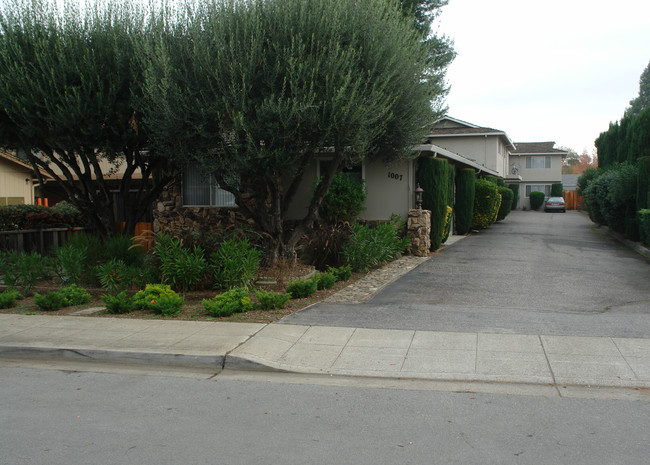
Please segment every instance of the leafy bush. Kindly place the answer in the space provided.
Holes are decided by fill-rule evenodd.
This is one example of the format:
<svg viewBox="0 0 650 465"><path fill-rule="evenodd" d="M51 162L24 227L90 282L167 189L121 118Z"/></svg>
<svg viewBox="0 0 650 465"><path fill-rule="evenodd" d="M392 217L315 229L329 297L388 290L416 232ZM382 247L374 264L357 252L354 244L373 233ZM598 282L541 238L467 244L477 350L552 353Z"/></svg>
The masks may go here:
<svg viewBox="0 0 650 465"><path fill-rule="evenodd" d="M256 293L256 296L259 302L261 308L265 310L278 309L284 308L287 302L291 299L291 295L287 293L278 293L271 291L258 290Z"/></svg>
<svg viewBox="0 0 650 465"><path fill-rule="evenodd" d="M0 308L3 309L14 307L17 299L23 299L23 295L18 291L14 289L8 289L0 293Z"/></svg>
<svg viewBox="0 0 650 465"><path fill-rule="evenodd" d="M64 246L74 247L86 250L86 258L83 266L85 270L91 270L94 266L107 260L104 244L98 236L85 232L79 232L70 236Z"/></svg>
<svg viewBox="0 0 650 465"><path fill-rule="evenodd" d="M204 252L200 247L194 246L192 250L185 249L181 240L165 233L161 233L156 236L155 252L158 256L161 262L160 269L163 282L171 284L175 288L182 290L188 290L193 288L204 279L208 268L208 264L204 257Z"/></svg>
<svg viewBox="0 0 650 465"><path fill-rule="evenodd" d="M73 306L82 305L90 301L91 295L84 289L76 286L76 284L72 284L62 288L58 292L63 298L66 306Z"/></svg>
<svg viewBox="0 0 650 465"><path fill-rule="evenodd" d="M166 284L147 284L145 289L136 293L133 299L135 307L140 309L152 311L157 314L161 314L165 316L174 316L181 313L184 301L183 297L179 296L176 292L172 290L170 286Z"/></svg>
<svg viewBox="0 0 650 465"><path fill-rule="evenodd" d="M500 206L497 217L497 221L500 221L506 218L509 213L510 213L513 202L514 193L510 188L506 187L499 187L498 189L499 193L502 197L501 205Z"/></svg>
<svg viewBox="0 0 650 465"><path fill-rule="evenodd" d="M251 300L247 289L239 287L231 289L211 299L204 299L202 303L207 312L214 317L220 317L229 316L234 313L238 313L248 311L253 308Z"/></svg>
<svg viewBox="0 0 650 465"><path fill-rule="evenodd" d="M639 158L637 162L638 174L637 185L636 202L636 208L639 210L650 208L648 201L650 197L650 157L647 156Z"/></svg>
<svg viewBox="0 0 650 465"><path fill-rule="evenodd" d="M544 202L545 196L546 195L542 192L532 191L529 196L531 208L533 210L538 210Z"/></svg>
<svg viewBox="0 0 650 465"><path fill-rule="evenodd" d="M231 238L221 244L219 250L210 257L213 274L215 288L249 287L255 278L260 265L261 256L261 252L251 246L247 238L241 239Z"/></svg>
<svg viewBox="0 0 650 465"><path fill-rule="evenodd" d="M472 225L470 226L474 229L483 229L488 227L496 221L501 202L501 195L499 194L497 184L484 179L479 179L475 181L475 192Z"/></svg>
<svg viewBox="0 0 650 465"><path fill-rule="evenodd" d="M317 289L319 290L328 289L332 288L337 281L336 276L332 273L327 272L316 275L315 279L317 279Z"/></svg>
<svg viewBox="0 0 650 465"><path fill-rule="evenodd" d="M126 291L123 291L114 296L109 294L103 295L101 297L105 304L108 313L115 314L122 314L132 312L136 307L134 300L134 298L127 295Z"/></svg>
<svg viewBox="0 0 650 465"><path fill-rule="evenodd" d="M0 257L0 272L6 285L11 288L20 288L24 294L29 295L35 284L45 276L50 266L50 261L34 251L30 254L23 252L11 251Z"/></svg>
<svg viewBox="0 0 650 465"><path fill-rule="evenodd" d="M473 168L459 170L456 180L456 196L455 213L456 232L461 235L467 234L470 230L473 217L475 193L475 173Z"/></svg>
<svg viewBox="0 0 650 465"><path fill-rule="evenodd" d="M643 209L638 212L639 232L640 237L640 241L647 246L650 246L650 209Z"/></svg>
<svg viewBox="0 0 650 465"><path fill-rule="evenodd" d="M81 283L83 278L87 276L88 272L86 265L87 263L87 246L83 245L78 246L72 243L69 243L56 249L56 256L59 267L61 279L65 283Z"/></svg>
<svg viewBox="0 0 650 465"><path fill-rule="evenodd" d="M561 183L553 183L551 186L551 191L550 196L555 197L562 197L564 193L563 188L563 184Z"/></svg>
<svg viewBox="0 0 650 465"><path fill-rule="evenodd" d="M409 244L408 237L400 238L397 231L403 229L403 222L401 222L399 216L394 215L389 222L378 224L376 228L372 228L366 225L354 224L353 228L353 232L349 243L344 246L343 250L343 254L347 263L354 271L365 271L371 268L385 263L400 256Z"/></svg>
<svg viewBox="0 0 650 465"><path fill-rule="evenodd" d="M346 281L352 276L352 271L351 266L347 265L336 268L328 267L327 272L332 274L336 277L337 281Z"/></svg>
<svg viewBox="0 0 650 465"><path fill-rule="evenodd" d="M327 194L324 198L319 209L319 217L331 224L335 224L341 221L349 221L353 220L360 214L363 209L367 194L364 181L361 179L355 178L345 173L337 173L334 177Z"/></svg>
<svg viewBox="0 0 650 465"><path fill-rule="evenodd" d="M146 250L139 244L134 244L131 238L123 235L115 235L107 239L104 243L104 251L105 257L109 260L120 260L129 266L142 266Z"/></svg>
<svg viewBox="0 0 650 465"><path fill-rule="evenodd" d="M626 163L614 164L604 170L590 182L584 193L585 199L588 205L591 219L598 224L605 224L612 229L621 233L637 231L636 224L636 193L637 171L636 166Z"/></svg>
<svg viewBox="0 0 650 465"><path fill-rule="evenodd" d="M34 301L37 306L43 310L49 311L53 311L57 310L66 306L66 301L64 296L58 292L54 291L43 295L35 293L34 297Z"/></svg>
<svg viewBox="0 0 650 465"><path fill-rule="evenodd" d="M293 281L288 284L286 288L286 292L291 295L291 299L303 298L307 297L313 294L317 291L318 281L313 279L308 280L299 280Z"/></svg>

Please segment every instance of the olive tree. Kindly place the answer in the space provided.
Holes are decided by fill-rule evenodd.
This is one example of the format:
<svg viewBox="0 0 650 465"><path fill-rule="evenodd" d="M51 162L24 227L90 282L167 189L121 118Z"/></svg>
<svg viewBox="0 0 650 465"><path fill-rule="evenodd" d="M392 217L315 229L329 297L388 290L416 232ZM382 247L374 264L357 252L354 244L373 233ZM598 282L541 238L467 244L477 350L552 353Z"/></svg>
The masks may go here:
<svg viewBox="0 0 650 465"><path fill-rule="evenodd" d="M152 133L153 148L179 162L200 162L208 172L213 174L222 188L232 193L240 210L254 220L270 240L268 259L272 261L293 256L297 242L318 217L318 209L336 173L347 164L359 163L362 159L381 159L388 162L416 155L407 149L420 141L423 127L440 113L444 93L420 36L394 3L381 0L359 2L351 0L282 0L212 1L183 9L179 14L157 17L167 33L145 45L146 77L146 122ZM322 155L332 158L300 221L289 224L285 217L308 165Z"/></svg>
<svg viewBox="0 0 650 465"><path fill-rule="evenodd" d="M125 219L124 233L132 233L136 222L144 215L171 177L166 158L155 156L149 147L148 134L138 109L142 96L143 69L135 54L148 30L144 17L132 3L104 3L79 9L74 2L68 2L60 10L54 0L20 0L4 4L0 16L0 145L15 149L21 149L39 174L44 171L57 183L100 235L108 235L116 231L115 198L113 190L117 189Z"/></svg>

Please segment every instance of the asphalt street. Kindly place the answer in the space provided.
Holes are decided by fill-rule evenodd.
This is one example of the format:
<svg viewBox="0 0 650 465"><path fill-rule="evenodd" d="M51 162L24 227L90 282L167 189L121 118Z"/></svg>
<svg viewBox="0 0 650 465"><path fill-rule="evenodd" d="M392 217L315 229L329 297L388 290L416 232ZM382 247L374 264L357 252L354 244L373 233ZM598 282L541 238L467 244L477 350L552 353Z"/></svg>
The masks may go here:
<svg viewBox="0 0 650 465"><path fill-rule="evenodd" d="M0 367L0 463L10 465L64 465L99 464L103 465L252 464L481 464L549 464L647 464L650 438L647 426L650 403L641 401L576 399L426 391L241 381L221 378L197 379Z"/></svg>
<svg viewBox="0 0 650 465"><path fill-rule="evenodd" d="M514 211L503 221L472 235L441 251L418 267L384 288L367 302L360 304L342 304L320 303L286 318L280 323L306 325L320 325L384 329L409 329L443 331L650 338L650 261L612 239L580 212L552 213Z"/></svg>

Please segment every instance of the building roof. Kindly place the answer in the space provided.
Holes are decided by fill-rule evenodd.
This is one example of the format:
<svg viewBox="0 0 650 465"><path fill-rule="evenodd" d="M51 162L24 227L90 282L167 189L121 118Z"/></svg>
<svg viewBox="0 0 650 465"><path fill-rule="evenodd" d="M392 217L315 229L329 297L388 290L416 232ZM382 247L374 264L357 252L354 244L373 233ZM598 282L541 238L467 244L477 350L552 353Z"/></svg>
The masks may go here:
<svg viewBox="0 0 650 465"><path fill-rule="evenodd" d="M515 144L505 132L500 130L488 127L483 127L451 117L446 116L434 122L433 126L429 131L427 138L433 138L455 136L461 137L484 136L501 136L506 140L506 144L513 150L515 149Z"/></svg>
<svg viewBox="0 0 650 465"><path fill-rule="evenodd" d="M515 142L516 150L510 153L513 155L530 155L534 154L539 155L562 155L566 156L568 152L566 150L554 149L555 141L549 141L545 142Z"/></svg>
<svg viewBox="0 0 650 465"><path fill-rule="evenodd" d="M22 168L33 176L36 176L35 171L31 164L5 150L0 149L0 158L8 161ZM51 179L51 176L43 170L39 169L45 180Z"/></svg>
<svg viewBox="0 0 650 465"><path fill-rule="evenodd" d="M433 144L428 143L420 145L414 147L414 150L422 152L430 152L434 154L434 157L439 155L444 158L454 161L462 165L476 169L480 172L484 172L497 177L501 177L499 173L463 156Z"/></svg>

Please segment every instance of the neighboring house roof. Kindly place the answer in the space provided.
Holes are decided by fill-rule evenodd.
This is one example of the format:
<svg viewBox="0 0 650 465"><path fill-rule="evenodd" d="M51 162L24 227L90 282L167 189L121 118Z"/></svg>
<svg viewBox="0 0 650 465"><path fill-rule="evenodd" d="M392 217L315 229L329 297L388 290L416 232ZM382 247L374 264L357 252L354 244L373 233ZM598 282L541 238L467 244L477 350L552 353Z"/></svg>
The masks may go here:
<svg viewBox="0 0 650 465"><path fill-rule="evenodd" d="M548 141L546 142L519 142L515 143L516 148L515 151L511 152L511 155L560 155L565 156L569 153L566 150L554 149L555 141Z"/></svg>
<svg viewBox="0 0 650 465"><path fill-rule="evenodd" d="M461 164L495 176L500 177L499 173L462 156L434 144L424 144L413 147L415 150L423 152L432 152L443 157L457 162Z"/></svg>
<svg viewBox="0 0 650 465"><path fill-rule="evenodd" d="M510 149L515 150L515 144L505 132L497 129L486 127L481 127L449 116L445 116L434 123L426 138L433 138L448 137L452 136L459 137L492 136L501 136L506 142Z"/></svg>
<svg viewBox="0 0 650 465"><path fill-rule="evenodd" d="M4 159L14 164L19 166L27 171L31 174L35 176L35 171L32 165L24 160L21 159L5 150L0 149L0 158ZM51 176L42 170L39 170L43 176L45 180L51 179Z"/></svg>
<svg viewBox="0 0 650 465"><path fill-rule="evenodd" d="M562 182L564 190L576 190L577 188L577 179L582 175L578 174L563 174L562 177Z"/></svg>

